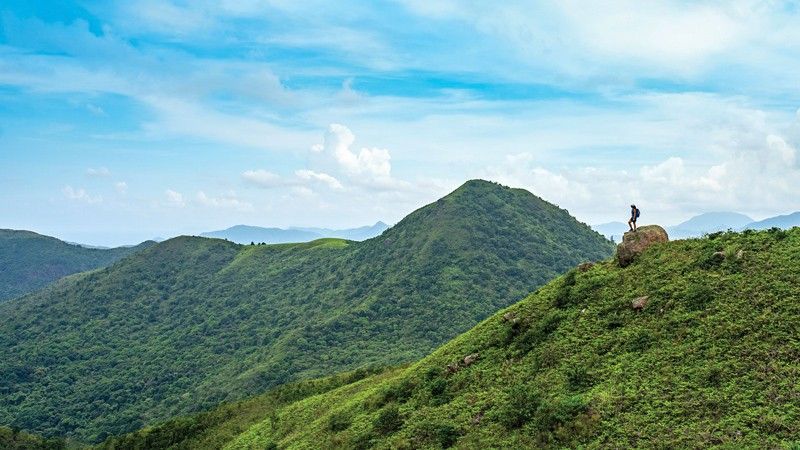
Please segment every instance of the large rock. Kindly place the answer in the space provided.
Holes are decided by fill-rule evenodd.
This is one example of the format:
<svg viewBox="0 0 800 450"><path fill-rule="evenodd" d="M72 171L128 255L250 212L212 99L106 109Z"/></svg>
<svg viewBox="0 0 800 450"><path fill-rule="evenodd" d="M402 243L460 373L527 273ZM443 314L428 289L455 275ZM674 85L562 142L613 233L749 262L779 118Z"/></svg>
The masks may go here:
<svg viewBox="0 0 800 450"><path fill-rule="evenodd" d="M637 255L641 254L646 249L654 244L662 242L668 242L668 235L664 228L657 225L640 226L635 232L630 231L625 233L623 236L622 242L618 245L616 257L618 262L621 267L625 267L631 263Z"/></svg>

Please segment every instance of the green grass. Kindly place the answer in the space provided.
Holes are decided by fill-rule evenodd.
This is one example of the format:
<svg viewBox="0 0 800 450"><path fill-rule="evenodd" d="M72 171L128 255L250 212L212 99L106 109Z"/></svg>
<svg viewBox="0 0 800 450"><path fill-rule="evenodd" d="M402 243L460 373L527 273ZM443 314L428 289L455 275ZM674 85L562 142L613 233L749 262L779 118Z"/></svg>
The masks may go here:
<svg viewBox="0 0 800 450"><path fill-rule="evenodd" d="M626 269L608 260L585 271L573 270L514 305L494 315L411 366L389 371L280 407L224 446L228 449L275 448L608 448L796 448L800 439L800 281L800 228L789 231L718 233L704 239L679 241L653 246ZM643 311L634 311L630 301L646 294L650 299ZM479 353L475 363L464 365L464 356ZM455 372L446 368L462 361ZM716 251L726 252L724 258L713 256Z"/></svg>
<svg viewBox="0 0 800 450"><path fill-rule="evenodd" d="M67 436L93 443L173 417L208 410L223 402L239 400L282 384L355 369L367 365L396 365L416 360L576 264L609 257L614 245L565 212L527 192L473 180L444 198L413 213L379 237L361 243L327 239L301 244L269 245L239 245L216 239L181 237L168 240L105 268L71 277L33 294L0 305L0 422L47 436Z"/></svg>

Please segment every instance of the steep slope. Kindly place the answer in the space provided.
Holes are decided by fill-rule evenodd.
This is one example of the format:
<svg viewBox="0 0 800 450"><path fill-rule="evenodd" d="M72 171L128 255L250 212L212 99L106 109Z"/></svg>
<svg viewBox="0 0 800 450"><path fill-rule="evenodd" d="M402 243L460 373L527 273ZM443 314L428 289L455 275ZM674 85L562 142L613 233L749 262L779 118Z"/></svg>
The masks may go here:
<svg viewBox="0 0 800 450"><path fill-rule="evenodd" d="M227 442L226 449L275 448L692 448L796 448L800 443L800 284L800 228L796 230L713 234L709 238L656 244L623 270L612 261L572 270L506 310L500 312L409 367L390 370L331 391L272 409L245 433ZM138 448L151 431L145 430L127 437L127 448ZM157 432L168 437L172 422ZM181 448L180 438L168 443Z"/></svg>
<svg viewBox="0 0 800 450"><path fill-rule="evenodd" d="M222 240L180 237L159 244L103 270L77 275L39 292L0 306L0 414L0 424L10 424L48 436L65 434L92 442L182 413L206 409L224 400L236 400L285 382L353 369L368 364L396 364L420 358L441 344L580 261L603 259L611 254L613 245L560 209L523 190L505 188L489 182L471 181L441 200L416 211L381 236L361 243L329 239L300 244L242 246Z"/></svg>
<svg viewBox="0 0 800 450"><path fill-rule="evenodd" d="M756 230L763 230L775 227L783 229L789 229L795 227L800 227L800 212L795 212L795 213L768 218L763 220L747 224L744 228Z"/></svg>
<svg viewBox="0 0 800 450"><path fill-rule="evenodd" d="M743 214L732 212L710 212L695 216L688 220L677 225L666 228L671 237L676 239L694 237L699 237L705 234L710 233L729 230L737 230L754 221L753 219Z"/></svg>
<svg viewBox="0 0 800 450"><path fill-rule="evenodd" d="M122 247L110 249L90 248L64 242L55 238L28 231L1 229L0 234L0 302L23 295L41 288L66 275L107 266L120 259L156 243L150 241L131 247Z"/></svg>

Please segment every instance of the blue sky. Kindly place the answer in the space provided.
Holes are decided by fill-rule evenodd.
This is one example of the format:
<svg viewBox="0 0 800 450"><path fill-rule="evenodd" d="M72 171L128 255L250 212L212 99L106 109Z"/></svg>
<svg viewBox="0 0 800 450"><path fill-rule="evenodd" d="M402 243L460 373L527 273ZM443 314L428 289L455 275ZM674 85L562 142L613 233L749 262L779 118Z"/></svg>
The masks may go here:
<svg viewBox="0 0 800 450"><path fill-rule="evenodd" d="M591 224L624 218L631 201L641 205L647 222L675 223L703 211L733 210L761 217L800 210L800 127L797 76L800 70L800 9L797 2L638 2L405 0L365 2L289 1L280 0L69 2L5 0L0 8L0 227L29 229L84 243L115 245L236 225L347 227L383 221L395 222L414 209L449 192L469 178L485 178L528 189Z"/></svg>

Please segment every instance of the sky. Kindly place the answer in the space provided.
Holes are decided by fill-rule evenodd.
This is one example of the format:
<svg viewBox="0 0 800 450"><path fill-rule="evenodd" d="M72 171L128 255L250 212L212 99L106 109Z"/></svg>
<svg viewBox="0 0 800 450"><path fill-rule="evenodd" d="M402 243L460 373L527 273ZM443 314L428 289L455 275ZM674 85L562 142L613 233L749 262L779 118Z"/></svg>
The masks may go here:
<svg viewBox="0 0 800 450"><path fill-rule="evenodd" d="M27 229L95 246L131 244L148 238L197 233L235 225L347 227L398 221L413 210L450 192L468 179L481 178L527 189L590 224L626 219L631 202L641 207L643 222L673 224L705 211L736 211L760 218L800 210L800 88L800 4L796 1L489 1L432 0L362 1L338 0L50 1L4 0L0 6L0 228Z"/></svg>

